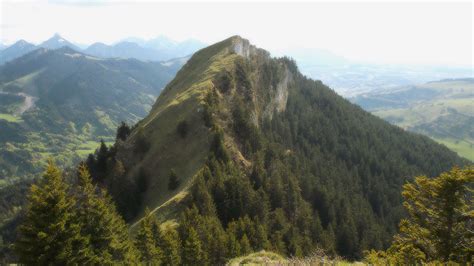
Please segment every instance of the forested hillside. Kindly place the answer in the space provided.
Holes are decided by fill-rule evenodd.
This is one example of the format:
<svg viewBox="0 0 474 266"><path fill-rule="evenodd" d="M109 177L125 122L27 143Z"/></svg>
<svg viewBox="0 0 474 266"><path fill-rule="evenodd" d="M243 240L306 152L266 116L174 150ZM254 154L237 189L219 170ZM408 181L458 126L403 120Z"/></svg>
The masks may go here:
<svg viewBox="0 0 474 266"><path fill-rule="evenodd" d="M97 153L88 157L87 164L95 181L107 187L117 205L119 212L137 228L146 208L174 234L174 230L185 243L198 243L202 253L202 260L211 264L221 264L229 258L261 249L270 249L289 256L304 256L319 246L324 248L330 254L338 254L350 259L361 259L363 250L374 248L379 249L388 247L400 221L404 214L401 195L402 185L417 175L434 176L455 166L468 163L453 152L426 137L404 131L364 111L338 95L319 81L309 79L300 74L294 62L287 58L271 58L268 52L250 45L247 40L235 36L197 52L178 73L159 97L148 116L137 124L131 132L127 126L120 128L121 136L112 147L101 146Z"/></svg>
<svg viewBox="0 0 474 266"><path fill-rule="evenodd" d="M0 142L0 187L21 179L30 179L43 170L45 158L52 156L64 166L72 165L94 150L101 138L109 142L114 142L115 130L121 121L134 123L146 115L161 89L172 79L182 63L181 62L166 64L158 62L143 62L132 59L102 59L82 54L67 47L54 50L41 48L0 67Z"/></svg>

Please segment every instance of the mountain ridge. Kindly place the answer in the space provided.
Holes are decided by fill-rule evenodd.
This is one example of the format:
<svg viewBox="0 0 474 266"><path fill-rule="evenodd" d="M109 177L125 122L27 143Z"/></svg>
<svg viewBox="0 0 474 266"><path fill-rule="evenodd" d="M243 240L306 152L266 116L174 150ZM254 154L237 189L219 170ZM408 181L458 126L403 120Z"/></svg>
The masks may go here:
<svg viewBox="0 0 474 266"><path fill-rule="evenodd" d="M193 55L161 93L148 115L137 124L125 141L117 141L113 147L114 153L109 155L110 169L121 169L120 175L108 172L100 177L111 192L121 212L134 226L147 207L165 224L180 222L181 215L195 206L199 215L217 220L219 230L230 230L237 223L251 223L273 233L267 235L278 251L288 255L306 254L315 245L321 244L324 248L353 259L361 258L363 249L387 247L403 213L400 193L402 184L416 175L423 174L433 176L457 164L462 165L468 163L446 148L422 136L406 132L368 113L344 99L321 82L308 79L299 72L295 62L288 58L272 58L268 52L254 46L239 36L234 36L198 51ZM177 188L169 185L172 175L179 180ZM276 218L286 221L278 228ZM91 162L90 167L93 173L98 166ZM323 229L312 228L319 223ZM259 247L255 238L251 243Z"/></svg>

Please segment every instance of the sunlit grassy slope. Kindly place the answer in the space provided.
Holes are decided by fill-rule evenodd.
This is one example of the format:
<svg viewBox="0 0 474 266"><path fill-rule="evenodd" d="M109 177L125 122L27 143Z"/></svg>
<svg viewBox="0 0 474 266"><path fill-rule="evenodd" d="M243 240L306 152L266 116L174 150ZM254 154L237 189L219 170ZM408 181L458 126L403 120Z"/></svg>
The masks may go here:
<svg viewBox="0 0 474 266"><path fill-rule="evenodd" d="M367 265L360 262L350 262L340 258L330 258L322 254L314 254L310 256L302 258L286 258L276 253L262 250L258 252L253 253L243 256L231 259L226 265L229 266L247 265L250 266L269 266L304 265L331 265L335 266L354 265Z"/></svg>
<svg viewBox="0 0 474 266"><path fill-rule="evenodd" d="M142 133L150 143L150 149L144 158L128 157L128 164L133 169L129 172L133 176L142 171L154 178L148 181L148 188L145 194L143 208L149 207L161 221L174 217L174 213L179 211L181 201L187 193L187 187L192 183L192 178L203 165L208 155L212 134L208 134L210 129L206 127L202 118L203 107L202 103L206 93L214 86L213 77L223 69L231 70L238 55L227 52L233 39L228 39L195 53L191 60L178 72L175 79L167 85L157 100L148 116L139 123L131 138L132 143ZM166 187L171 169L175 170L181 181L180 187L176 191L171 191ZM184 140L176 132L177 124L182 121L186 121L190 130Z"/></svg>

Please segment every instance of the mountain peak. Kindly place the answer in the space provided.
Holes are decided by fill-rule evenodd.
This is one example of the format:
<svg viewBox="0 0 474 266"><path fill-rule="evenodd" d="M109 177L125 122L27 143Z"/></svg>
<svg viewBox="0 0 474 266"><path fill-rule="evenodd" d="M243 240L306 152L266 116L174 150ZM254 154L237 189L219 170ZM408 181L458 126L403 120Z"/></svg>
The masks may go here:
<svg viewBox="0 0 474 266"><path fill-rule="evenodd" d="M52 37L40 44L39 46L42 47L50 49L56 49L60 48L64 46L67 46L75 50L80 50L79 48L67 40L57 33L55 33Z"/></svg>
<svg viewBox="0 0 474 266"><path fill-rule="evenodd" d="M18 47L32 46L34 45L22 39L20 40L19 40L9 47L17 46Z"/></svg>

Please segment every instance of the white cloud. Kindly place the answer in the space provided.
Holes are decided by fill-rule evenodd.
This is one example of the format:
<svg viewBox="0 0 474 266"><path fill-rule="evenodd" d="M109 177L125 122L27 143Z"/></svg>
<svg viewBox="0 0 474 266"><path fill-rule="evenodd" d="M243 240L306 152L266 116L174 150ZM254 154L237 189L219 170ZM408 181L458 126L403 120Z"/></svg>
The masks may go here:
<svg viewBox="0 0 474 266"><path fill-rule="evenodd" d="M60 33L67 39L81 43L88 43L99 41L109 43L131 36L150 38L162 34L178 40L193 38L212 43L236 34L246 37L259 46L274 51L285 51L298 48L313 48L326 49L350 59L386 63L429 64L472 65L472 3L429 2L415 3L404 2L398 3L344 3L340 2L328 3L321 2L315 3L250 3L197 3L175 2L171 3L142 1L138 2L126 1L116 2L108 0L96 1L55 0L33 2L1 1L0 39L10 43L22 38L34 42L41 42L56 32Z"/></svg>

